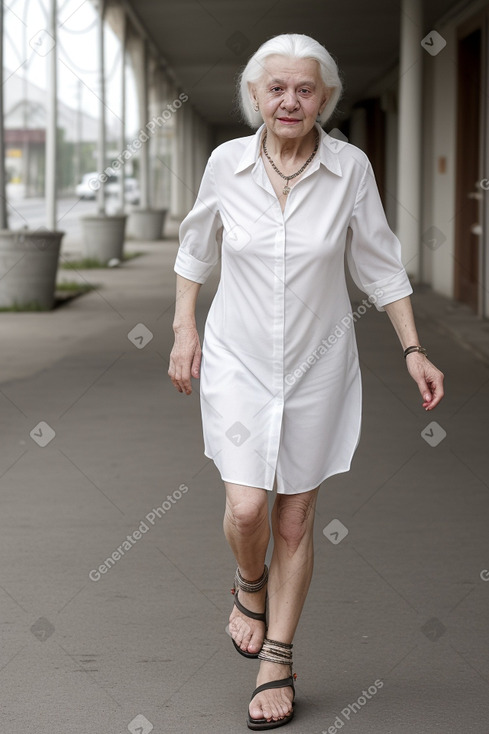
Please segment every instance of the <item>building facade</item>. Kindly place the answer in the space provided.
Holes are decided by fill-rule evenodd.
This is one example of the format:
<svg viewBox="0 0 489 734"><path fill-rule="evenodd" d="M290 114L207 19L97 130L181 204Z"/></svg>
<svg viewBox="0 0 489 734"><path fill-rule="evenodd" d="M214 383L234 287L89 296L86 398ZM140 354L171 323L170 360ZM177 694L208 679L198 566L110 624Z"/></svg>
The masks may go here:
<svg viewBox="0 0 489 734"><path fill-rule="evenodd" d="M442 295L465 304L480 316L489 317L489 159L488 46L489 2L472 2L459 4L439 18L430 31L417 41L419 48L404 76L416 75L418 101L420 108L419 120L413 122L405 140L400 119L400 98L403 79L399 66L393 68L358 100L344 126L350 141L365 149L372 161L390 223L399 235L403 246L405 264L415 282L427 284ZM404 228L399 216L407 213L399 193L400 183L408 177L419 198L417 211L412 216L419 240L414 244L409 228ZM419 165L412 167L409 156L419 156Z"/></svg>

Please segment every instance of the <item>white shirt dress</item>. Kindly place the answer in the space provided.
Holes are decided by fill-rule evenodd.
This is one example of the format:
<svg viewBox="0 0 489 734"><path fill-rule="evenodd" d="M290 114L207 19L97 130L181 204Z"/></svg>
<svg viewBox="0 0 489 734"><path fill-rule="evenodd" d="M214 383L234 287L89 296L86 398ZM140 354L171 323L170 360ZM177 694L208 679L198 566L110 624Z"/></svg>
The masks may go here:
<svg viewBox="0 0 489 734"><path fill-rule="evenodd" d="M321 137L318 152L298 182L291 187L283 213L259 154L263 125L254 135L229 141L212 151L194 207L182 223L175 272L190 280L203 284L221 257L220 283L206 320L200 386L205 454L214 461L224 481L290 494L311 490L332 474L348 471L360 436L362 391L354 323L369 307L383 310L383 306L413 292L400 258L400 243L387 224L371 166L364 152L350 144L334 139L317 126ZM352 313L345 277L345 255L354 282L366 293L365 301Z"/></svg>

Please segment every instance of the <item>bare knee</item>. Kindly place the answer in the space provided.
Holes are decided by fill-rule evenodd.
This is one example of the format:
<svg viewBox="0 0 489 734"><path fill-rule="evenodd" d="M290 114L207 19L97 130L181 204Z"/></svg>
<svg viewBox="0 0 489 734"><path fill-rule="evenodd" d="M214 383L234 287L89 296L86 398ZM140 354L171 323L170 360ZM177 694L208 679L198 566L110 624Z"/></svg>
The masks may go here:
<svg viewBox="0 0 489 734"><path fill-rule="evenodd" d="M226 506L226 519L240 535L245 536L253 535L264 523L268 521L268 513L267 506L256 502L246 500L242 500L237 502L228 502Z"/></svg>
<svg viewBox="0 0 489 734"><path fill-rule="evenodd" d="M279 500L276 507L275 520L275 524L276 532L287 546L288 550L291 554L295 553L305 538L308 539L312 538L312 534L314 511L314 503L308 499L298 496L290 496L284 501Z"/></svg>

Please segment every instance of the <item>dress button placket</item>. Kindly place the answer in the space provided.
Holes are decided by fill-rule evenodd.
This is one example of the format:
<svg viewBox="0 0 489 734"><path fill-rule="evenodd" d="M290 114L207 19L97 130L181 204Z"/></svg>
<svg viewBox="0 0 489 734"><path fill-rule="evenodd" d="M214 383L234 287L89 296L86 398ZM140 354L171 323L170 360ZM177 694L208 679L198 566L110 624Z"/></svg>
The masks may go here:
<svg viewBox="0 0 489 734"><path fill-rule="evenodd" d="M284 404L284 337L285 315L285 223L280 206L277 201L277 206L279 211L274 246L273 295L273 322L272 326L273 356L273 415L270 439L269 467L271 472L275 473L278 455Z"/></svg>

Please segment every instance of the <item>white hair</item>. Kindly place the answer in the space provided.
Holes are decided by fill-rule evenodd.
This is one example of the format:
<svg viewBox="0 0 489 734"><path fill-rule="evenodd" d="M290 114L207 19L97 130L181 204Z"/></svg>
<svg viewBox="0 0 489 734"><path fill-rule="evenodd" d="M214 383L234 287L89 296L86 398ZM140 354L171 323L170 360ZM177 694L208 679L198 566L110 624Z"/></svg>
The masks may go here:
<svg viewBox="0 0 489 734"><path fill-rule="evenodd" d="M258 82L264 73L264 63L267 57L274 55L278 55L291 58L312 59L318 62L321 78L325 86L331 93L327 103L318 119L322 126L331 117L342 92L342 86L336 62L325 48L318 42L309 36L301 34L283 34L274 37L263 43L249 60L239 79L239 99L241 111L247 123L253 128L257 128L262 124L263 120L260 112L254 109L250 93L249 85Z"/></svg>

